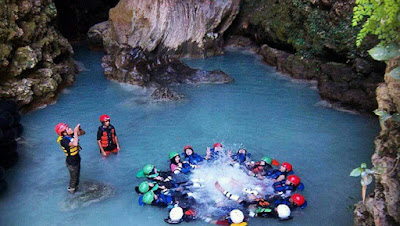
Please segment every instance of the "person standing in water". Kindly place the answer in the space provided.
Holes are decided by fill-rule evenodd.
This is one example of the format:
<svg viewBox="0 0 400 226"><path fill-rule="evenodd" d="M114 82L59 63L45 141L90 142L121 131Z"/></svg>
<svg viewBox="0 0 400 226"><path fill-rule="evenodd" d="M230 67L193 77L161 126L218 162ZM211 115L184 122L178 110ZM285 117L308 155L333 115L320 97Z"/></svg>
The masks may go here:
<svg viewBox="0 0 400 226"><path fill-rule="evenodd" d="M81 149L79 145L79 136L85 134L85 131L81 129L79 123L73 130L65 123L60 123L55 126L55 131L59 136L57 141L60 145L66 156L66 165L69 171L70 177L70 181L68 189L67 187L68 192L73 193L77 191L79 183L80 169L80 165L81 159L79 153Z"/></svg>
<svg viewBox="0 0 400 226"><path fill-rule="evenodd" d="M97 141L99 146L100 152L103 156L107 156L111 154L112 153L116 153L120 151L120 148L117 136L115 129L110 123L110 117L107 115L101 115L99 119L102 124L98 129L97 136Z"/></svg>

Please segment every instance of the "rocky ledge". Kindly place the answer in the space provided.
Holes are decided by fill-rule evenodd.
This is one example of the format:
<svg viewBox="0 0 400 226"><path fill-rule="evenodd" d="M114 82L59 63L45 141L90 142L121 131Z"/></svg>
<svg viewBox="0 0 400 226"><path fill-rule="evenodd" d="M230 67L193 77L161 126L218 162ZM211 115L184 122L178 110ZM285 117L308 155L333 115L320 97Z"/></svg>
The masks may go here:
<svg viewBox="0 0 400 226"><path fill-rule="evenodd" d="M370 113L377 108L377 103L375 99L375 91L378 86L383 80L381 73L382 69L379 64L374 63L364 58L356 58L352 66L343 63L333 62L329 62L318 59L310 59L299 56L280 50L276 49L264 44L260 49L260 53L269 65L276 66L278 71L287 74L296 79L314 80L318 81L318 90L321 98L328 101L338 107L348 108Z"/></svg>
<svg viewBox="0 0 400 226"><path fill-rule="evenodd" d="M180 84L196 84L219 83L228 83L233 81L233 78L223 72L218 70L210 71L205 71L191 68L177 58L166 55L162 55L153 54L143 50L139 47L133 48L127 45L124 45L116 48L108 55L104 56L102 66L104 69L104 73L108 79L144 87L157 88L152 95L153 98L160 99L176 100L181 99L182 95L169 90L169 85Z"/></svg>
<svg viewBox="0 0 400 226"><path fill-rule="evenodd" d="M51 0L44 0L26 1L22 0L12 1L7 0L5 1L0 1L0 98L14 100L24 111L54 101L57 93L60 88L73 82L76 71L72 57L73 51L68 41L57 32L54 27L54 23L57 13L55 6Z"/></svg>

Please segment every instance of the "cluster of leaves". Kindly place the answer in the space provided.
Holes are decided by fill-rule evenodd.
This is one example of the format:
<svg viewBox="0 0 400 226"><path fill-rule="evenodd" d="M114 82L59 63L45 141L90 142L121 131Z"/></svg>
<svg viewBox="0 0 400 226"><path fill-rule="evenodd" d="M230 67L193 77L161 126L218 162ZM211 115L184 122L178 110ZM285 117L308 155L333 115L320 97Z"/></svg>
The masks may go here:
<svg viewBox="0 0 400 226"><path fill-rule="evenodd" d="M367 169L367 165L366 163L362 163L361 166L354 169L352 171L350 174L350 176L354 177L358 177L361 176L361 181L360 181L362 186L366 186L370 184L371 183L373 179L372 175L374 174L374 169Z"/></svg>
<svg viewBox="0 0 400 226"><path fill-rule="evenodd" d="M354 12L352 24L354 26L358 26L359 24L363 24L362 28L357 36L356 45L360 46L364 38L369 34L377 35L381 42L380 44L396 43L400 42L400 0L356 0L356 5L354 8Z"/></svg>
<svg viewBox="0 0 400 226"><path fill-rule="evenodd" d="M378 110L378 109L373 112L378 116L379 116L380 120L380 123L384 123L386 121L390 119L391 121L400 122L400 115L399 113L395 113L391 115L392 114L387 113L386 111L380 110Z"/></svg>

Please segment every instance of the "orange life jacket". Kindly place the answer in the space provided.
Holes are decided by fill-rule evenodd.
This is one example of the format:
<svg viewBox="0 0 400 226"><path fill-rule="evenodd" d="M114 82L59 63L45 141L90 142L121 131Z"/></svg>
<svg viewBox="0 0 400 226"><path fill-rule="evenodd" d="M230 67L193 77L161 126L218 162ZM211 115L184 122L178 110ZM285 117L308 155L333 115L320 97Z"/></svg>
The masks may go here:
<svg viewBox="0 0 400 226"><path fill-rule="evenodd" d="M112 144L116 144L115 137L115 131L114 127L111 127L111 132L110 130L106 130L107 129L102 126L101 128L102 130L102 135L100 141L101 145L103 148L107 147Z"/></svg>

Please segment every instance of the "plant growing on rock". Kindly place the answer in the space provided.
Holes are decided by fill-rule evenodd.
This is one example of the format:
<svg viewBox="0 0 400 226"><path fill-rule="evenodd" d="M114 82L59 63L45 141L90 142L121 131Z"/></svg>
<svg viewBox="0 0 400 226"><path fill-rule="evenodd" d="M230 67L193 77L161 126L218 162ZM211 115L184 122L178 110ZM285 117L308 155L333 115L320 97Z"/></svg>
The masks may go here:
<svg viewBox="0 0 400 226"><path fill-rule="evenodd" d="M356 0L356 5L354 8L354 12L352 24L353 26L357 26L363 23L362 28L357 36L357 40L356 42L357 46L360 46L364 38L369 34L377 35L380 40L381 40L380 44L399 43L400 39L400 0Z"/></svg>
<svg viewBox="0 0 400 226"><path fill-rule="evenodd" d="M367 165L366 163L362 163L361 166L354 169L352 171L349 175L353 177L357 177L361 176L362 194L363 202L365 205L365 199L367 186L371 183L373 179L372 174L374 174L375 170L373 169L367 169Z"/></svg>

